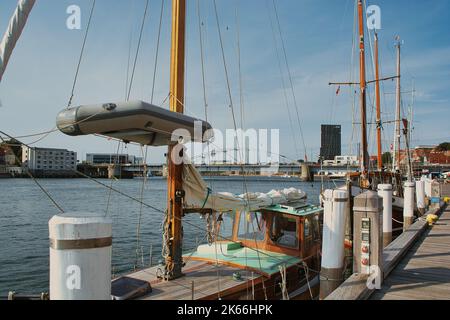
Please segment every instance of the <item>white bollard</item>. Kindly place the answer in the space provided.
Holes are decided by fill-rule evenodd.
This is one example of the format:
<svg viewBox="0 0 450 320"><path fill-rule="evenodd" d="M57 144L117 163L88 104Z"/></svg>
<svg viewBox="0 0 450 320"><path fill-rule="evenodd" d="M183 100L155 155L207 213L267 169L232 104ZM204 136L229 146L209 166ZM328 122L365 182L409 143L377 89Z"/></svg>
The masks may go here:
<svg viewBox="0 0 450 320"><path fill-rule="evenodd" d="M343 281L343 274L345 250L345 235L346 213L348 198L348 192L344 190L326 190L324 196L324 220L323 233L322 256L321 280L320 289L320 298L324 299L338 287Z"/></svg>
<svg viewBox="0 0 450 320"><path fill-rule="evenodd" d="M404 209L403 213L404 219L404 231L405 231L412 225L414 221L415 199L415 183L413 182L405 182L404 187Z"/></svg>
<svg viewBox="0 0 450 320"><path fill-rule="evenodd" d="M420 215L424 215L426 211L426 205L425 200L426 202L425 191L425 181L417 181L416 184L416 189L417 207L420 214Z"/></svg>
<svg viewBox="0 0 450 320"><path fill-rule="evenodd" d="M426 197L431 198L432 194L432 180L427 178L428 177L422 177L421 181L424 181L425 183L425 193Z"/></svg>
<svg viewBox="0 0 450 320"><path fill-rule="evenodd" d="M50 245L50 300L111 300L111 266L112 244L112 220L101 215L89 213L68 213L51 218L49 223Z"/></svg>
<svg viewBox="0 0 450 320"><path fill-rule="evenodd" d="M385 247L392 242L392 214L393 194L393 190L392 185L388 184L378 185L378 194L383 200L383 246Z"/></svg>

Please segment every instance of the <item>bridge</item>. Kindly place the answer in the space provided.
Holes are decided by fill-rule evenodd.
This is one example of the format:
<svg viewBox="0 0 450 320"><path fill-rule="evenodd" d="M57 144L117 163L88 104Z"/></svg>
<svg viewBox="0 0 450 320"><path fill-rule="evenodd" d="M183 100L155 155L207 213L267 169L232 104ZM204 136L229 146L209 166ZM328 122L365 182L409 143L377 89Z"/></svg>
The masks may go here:
<svg viewBox="0 0 450 320"><path fill-rule="evenodd" d="M283 164L271 166L269 165L253 165L245 164L247 165L235 164L221 164L219 165L196 165L197 170L204 175L216 175L239 174L245 173L251 175L263 175L274 170L279 174L290 175L301 175L301 164ZM329 166L321 168L319 164L307 164L312 174L319 174L322 169L325 173L336 174L349 171L349 166ZM165 169L165 165L148 165L147 168L152 175L162 175ZM142 173L144 169L144 165L131 165L129 166L123 166L124 170L138 173ZM351 166L350 170L355 171L360 168L356 166Z"/></svg>
<svg viewBox="0 0 450 320"><path fill-rule="evenodd" d="M203 175L215 176L228 175L242 175L244 171L248 175L266 175L276 173L282 175L287 175L294 176L302 174L302 163L295 164L281 164L271 167L270 165L230 164L196 165L197 170ZM309 169L311 174L318 175L322 172L326 175L333 175L346 173L347 171L355 172L359 170L359 166L335 165L322 167L316 163L305 163ZM124 174L129 174L137 176L143 175L145 169L145 165L121 165L121 172ZM165 173L165 165L159 164L151 164L146 166L149 174L153 176L163 176ZM450 170L450 165L441 165L433 166L430 165L426 166L416 166L415 170L427 170L430 172L445 172ZM89 171L102 172L101 176L107 176L108 168L112 166L106 163L102 165L87 166L93 170Z"/></svg>

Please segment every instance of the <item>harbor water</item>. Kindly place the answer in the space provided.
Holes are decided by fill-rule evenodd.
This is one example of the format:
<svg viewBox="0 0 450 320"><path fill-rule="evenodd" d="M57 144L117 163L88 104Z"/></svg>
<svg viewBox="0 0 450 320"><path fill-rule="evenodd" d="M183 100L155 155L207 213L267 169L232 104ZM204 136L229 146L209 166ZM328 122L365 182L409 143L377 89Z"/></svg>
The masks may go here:
<svg viewBox="0 0 450 320"><path fill-rule="evenodd" d="M0 246L0 296L5 296L10 291L25 294L37 294L48 291L49 255L48 220L59 212L31 179L0 179L0 242L4 245ZM137 229L141 208L139 203L109 190L95 182L85 179L56 180L39 180L43 186L66 212L73 211L98 212L112 217L114 238L113 247L113 274L119 275L133 270L137 262L138 267L150 265L151 248L153 247L153 263L157 264L161 257L162 228L163 214L144 206L142 210L140 245L137 247ZM280 179L274 180L259 178L246 178L247 189L252 192L267 192L271 190L294 187L307 192L310 203L318 204L321 187L321 183L304 183L297 179ZM204 237L205 222L197 213L186 217L184 228L184 250L192 250ZM150 178L145 186L143 202L162 210L166 207L166 180L159 178ZM223 191L244 194L244 182L242 178L227 177L207 180L214 191ZM140 198L143 179L113 181L113 187L130 196ZM335 187L334 182L327 182L326 187ZM103 183L109 185L112 181L102 180Z"/></svg>

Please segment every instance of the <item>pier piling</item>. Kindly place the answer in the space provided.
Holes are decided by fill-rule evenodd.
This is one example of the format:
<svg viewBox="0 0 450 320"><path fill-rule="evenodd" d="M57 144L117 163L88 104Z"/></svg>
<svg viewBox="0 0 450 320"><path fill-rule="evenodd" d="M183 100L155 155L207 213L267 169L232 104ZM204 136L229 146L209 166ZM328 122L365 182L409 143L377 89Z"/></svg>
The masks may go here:
<svg viewBox="0 0 450 320"><path fill-rule="evenodd" d="M378 194L383 200L383 247L385 247L392 242L392 214L393 194L393 190L392 185L388 184L378 185Z"/></svg>
<svg viewBox="0 0 450 320"><path fill-rule="evenodd" d="M344 190L326 190L324 194L324 219L323 236L322 259L322 265L320 279L320 298L324 299L339 286L344 281L343 277L344 259L344 250L346 218L346 210L348 199L348 193Z"/></svg>
<svg viewBox="0 0 450 320"><path fill-rule="evenodd" d="M403 213L404 217L404 223L403 227L405 232L414 222L415 198L415 183L413 182L405 182L404 187L404 209Z"/></svg>
<svg viewBox="0 0 450 320"><path fill-rule="evenodd" d="M416 196L417 206L419 213L420 217L424 215L426 211L425 198L425 181L421 181L416 181Z"/></svg>
<svg viewBox="0 0 450 320"><path fill-rule="evenodd" d="M111 300L111 266L112 244L112 220L99 214L85 213L66 213L52 218L49 223L50 245L50 300Z"/></svg>

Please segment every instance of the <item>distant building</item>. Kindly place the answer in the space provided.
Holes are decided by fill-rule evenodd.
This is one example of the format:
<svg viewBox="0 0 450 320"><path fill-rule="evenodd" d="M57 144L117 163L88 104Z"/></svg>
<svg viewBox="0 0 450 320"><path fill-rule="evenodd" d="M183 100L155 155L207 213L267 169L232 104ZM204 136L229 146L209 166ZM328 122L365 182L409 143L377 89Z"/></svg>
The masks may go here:
<svg viewBox="0 0 450 320"><path fill-rule="evenodd" d="M320 155L323 160L334 160L336 156L340 156L342 154L341 147L341 135L342 127L339 125L321 125L321 148Z"/></svg>
<svg viewBox="0 0 450 320"><path fill-rule="evenodd" d="M437 165L450 164L450 151L439 151L436 146L419 146L414 149L410 150L411 160L413 164L424 165ZM407 164L407 150L400 150L400 164L405 165Z"/></svg>
<svg viewBox="0 0 450 320"><path fill-rule="evenodd" d="M134 155L120 154L86 154L86 164L93 165L108 165L112 164L133 165L142 165L144 161L143 162L143 158L132 156Z"/></svg>
<svg viewBox="0 0 450 320"><path fill-rule="evenodd" d="M4 165L2 166L6 165L5 160L6 150L4 148L0 147L0 166L1 166Z"/></svg>
<svg viewBox="0 0 450 320"><path fill-rule="evenodd" d="M22 166L26 168L31 171L61 172L73 171L77 169L77 153L72 151L61 149L39 148L31 148L24 146L22 148Z"/></svg>

